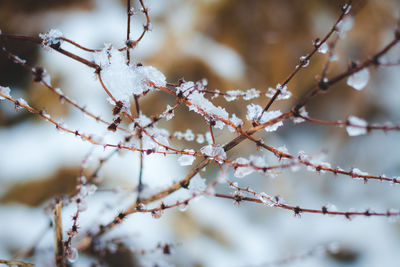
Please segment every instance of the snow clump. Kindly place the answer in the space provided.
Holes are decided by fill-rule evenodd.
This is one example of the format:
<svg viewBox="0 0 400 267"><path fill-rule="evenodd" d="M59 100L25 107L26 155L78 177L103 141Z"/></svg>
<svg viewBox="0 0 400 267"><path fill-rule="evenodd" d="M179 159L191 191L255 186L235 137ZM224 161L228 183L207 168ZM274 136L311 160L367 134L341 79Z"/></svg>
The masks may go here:
<svg viewBox="0 0 400 267"><path fill-rule="evenodd" d="M346 128L346 130L349 136L354 136L363 135L367 133L367 127L368 123L366 121L355 116L350 116L348 119L348 124L349 124Z"/></svg>
<svg viewBox="0 0 400 267"><path fill-rule="evenodd" d="M127 65L126 54L121 52L109 45L108 45L101 51L93 54L94 62L101 67L100 75L106 87L117 101L122 101L129 108L129 100L132 95L139 95L145 93L155 88L151 85L153 84L156 86L161 87L166 85L166 78L163 73L162 73L152 66L145 66Z"/></svg>

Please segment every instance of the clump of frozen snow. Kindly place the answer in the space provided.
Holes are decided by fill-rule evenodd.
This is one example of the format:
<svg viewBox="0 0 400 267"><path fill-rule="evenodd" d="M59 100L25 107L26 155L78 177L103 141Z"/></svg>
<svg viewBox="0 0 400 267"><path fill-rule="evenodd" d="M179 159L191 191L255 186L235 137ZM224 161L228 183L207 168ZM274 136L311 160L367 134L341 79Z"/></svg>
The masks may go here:
<svg viewBox="0 0 400 267"><path fill-rule="evenodd" d="M204 179L198 174L197 174L190 180L189 187L189 191L192 193L199 193L203 192L206 188L206 186L205 179Z"/></svg>
<svg viewBox="0 0 400 267"><path fill-rule="evenodd" d="M178 162L181 166L185 166L192 165L193 161L197 158L194 156L193 155L195 151L191 149L185 149L183 151L191 154L183 154L178 158Z"/></svg>
<svg viewBox="0 0 400 267"><path fill-rule="evenodd" d="M19 105L24 105L22 106L30 107L26 100L22 98L20 98L17 100ZM18 106L17 108L19 108Z"/></svg>
<svg viewBox="0 0 400 267"><path fill-rule="evenodd" d="M167 105L167 107L165 111L164 110L164 115L167 121L172 119L174 116L174 111L170 105Z"/></svg>
<svg viewBox="0 0 400 267"><path fill-rule="evenodd" d="M224 108L220 107L214 106L214 104L204 97L204 93L201 93L197 91L194 92L188 96L188 100L193 104L189 106L189 110L192 110L204 116L209 122L214 121L215 123L215 128L223 129L224 123L220 120L218 119L221 118L227 120L229 119L229 115L228 113Z"/></svg>
<svg viewBox="0 0 400 267"><path fill-rule="evenodd" d="M280 116L282 113L278 110L274 111L272 111L264 112L263 116L261 118L260 122L263 123L264 123L273 119ZM281 121L278 122L272 125L265 127L265 131L270 132L276 131L279 127L283 125L283 122Z"/></svg>
<svg viewBox="0 0 400 267"><path fill-rule="evenodd" d="M256 88L250 88L252 89L248 89L245 93L243 97L244 100L250 100L256 98L258 98L260 95L260 91L255 89Z"/></svg>
<svg viewBox="0 0 400 267"><path fill-rule="evenodd" d="M94 53L93 57L96 64L98 64L101 68L101 77L106 87L117 101L121 101L125 104L129 106L129 98L133 95L139 95L153 89L152 83L156 86L166 86L166 79L162 72L151 66L145 66L127 65L126 54L106 44L106 47L100 52Z"/></svg>
<svg viewBox="0 0 400 267"><path fill-rule="evenodd" d="M60 44L63 42L59 38L63 37L63 33L60 30L56 29L51 29L49 32L45 33L40 33L39 36L42 40L42 45L46 50L50 49L50 46L53 45Z"/></svg>
<svg viewBox="0 0 400 267"><path fill-rule="evenodd" d="M247 112L248 110L246 117L248 120L257 122L261 124L262 124L280 116L282 113L278 110L274 111L262 112L263 110L261 106L255 104L251 104L247 106ZM276 131L278 127L282 126L284 122L280 121L272 125L265 127L265 130L268 132ZM260 120L259 118L262 113Z"/></svg>
<svg viewBox="0 0 400 267"><path fill-rule="evenodd" d="M308 117L308 113L305 108L304 106L300 108L299 111L299 115L304 117ZM301 117L294 117L293 120L293 122L297 124L297 123L301 123L305 121L306 120Z"/></svg>
<svg viewBox="0 0 400 267"><path fill-rule="evenodd" d="M323 173L327 172L322 168L331 168L331 164L327 162L324 161L326 155L323 153L321 153L314 156L313 156L309 159L309 163L313 164L311 165L313 166L307 166L307 170L315 172L313 171L315 171Z"/></svg>
<svg viewBox="0 0 400 267"><path fill-rule="evenodd" d="M215 105L210 101L204 97L204 93L200 92L200 90L205 90L204 83L200 82L192 83L194 82L185 82L180 85L177 89L177 94L183 96L190 102L189 106L189 110L193 111L203 116L209 123L213 123L215 128L223 129L225 123L221 119L225 120L229 120L229 115L227 111L223 108Z"/></svg>
<svg viewBox="0 0 400 267"><path fill-rule="evenodd" d="M346 128L346 130L349 135L350 136L354 136L363 135L367 133L367 127L368 123L366 121L355 116L350 116L348 119L348 124L349 124Z"/></svg>
<svg viewBox="0 0 400 267"><path fill-rule="evenodd" d="M146 153L165 152L167 147L169 146L169 139L170 133L166 130L162 128L159 128L154 125L151 127L147 127L142 137L142 149L150 152ZM152 120L144 114L140 113L133 123L130 124L130 128L132 131L137 130L136 124L144 128L152 122ZM132 143L132 148L140 148L138 140L132 140L133 144Z"/></svg>
<svg viewBox="0 0 400 267"><path fill-rule="evenodd" d="M6 96L11 98L10 91L11 91L9 87L6 87L0 86L0 93L1 93ZM4 100L5 98L1 96L0 95L0 100Z"/></svg>
<svg viewBox="0 0 400 267"><path fill-rule="evenodd" d="M229 102L236 100L238 96L242 95L243 93L242 91L238 90L230 90L229 92L228 90L224 96L225 100Z"/></svg>
<svg viewBox="0 0 400 267"><path fill-rule="evenodd" d="M216 158L220 159L219 161L220 163L222 159L226 159L226 153L222 146L217 144L213 145L211 144L206 146L205 146L200 149L201 153L212 158Z"/></svg>
<svg viewBox="0 0 400 267"><path fill-rule="evenodd" d="M243 121L234 114L232 114L232 118L231 116L230 121L237 127L241 127L239 126L243 125ZM231 126L228 126L229 131L234 132L235 130L235 128Z"/></svg>
<svg viewBox="0 0 400 267"><path fill-rule="evenodd" d="M365 68L361 70L349 76L349 77L347 80L347 84L357 90L361 90L367 85L369 78L369 72L367 68Z"/></svg>
<svg viewBox="0 0 400 267"><path fill-rule="evenodd" d="M351 174L353 178L363 179L365 178L361 176L366 176L370 175L366 172L364 172L357 168L353 168L351 171Z"/></svg>
<svg viewBox="0 0 400 267"><path fill-rule="evenodd" d="M258 98L260 95L260 91L255 89L256 88L251 88L244 92L240 90L231 90L226 92L224 96L225 100L229 102L236 100L239 97L243 97L243 99L248 101L249 100L256 98Z"/></svg>
<svg viewBox="0 0 400 267"><path fill-rule="evenodd" d="M271 207L275 206L275 204L272 200L271 202L272 196L269 195L264 192L262 192L258 194L258 199L265 205L269 207Z"/></svg>
<svg viewBox="0 0 400 267"><path fill-rule="evenodd" d="M42 78L42 82L48 85L51 85L51 77L49 73L44 69L41 77Z"/></svg>
<svg viewBox="0 0 400 267"><path fill-rule="evenodd" d="M280 93L277 98L279 100L289 99L290 98L292 94L291 92L287 90L287 86L282 86L282 85L278 83L276 86L276 88L268 88L268 90L266 94L267 97L271 98L275 95L278 90L280 90Z"/></svg>
<svg viewBox="0 0 400 267"><path fill-rule="evenodd" d="M241 157L239 157L233 162L240 165L247 165L245 166L239 166L235 168L235 172L234 173L235 177L241 178L250 174L254 171L254 168L250 165L250 161L248 159Z"/></svg>

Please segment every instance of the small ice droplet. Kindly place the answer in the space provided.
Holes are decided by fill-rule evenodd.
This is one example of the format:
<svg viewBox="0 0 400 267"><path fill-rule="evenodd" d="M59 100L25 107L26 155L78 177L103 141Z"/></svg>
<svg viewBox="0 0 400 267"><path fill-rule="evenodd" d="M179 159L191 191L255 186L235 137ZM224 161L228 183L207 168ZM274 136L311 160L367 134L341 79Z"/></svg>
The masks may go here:
<svg viewBox="0 0 400 267"><path fill-rule="evenodd" d="M307 57L308 56L301 56L300 59L300 66L302 67L306 67L308 66L310 61L309 60Z"/></svg>
<svg viewBox="0 0 400 267"><path fill-rule="evenodd" d="M73 263L77 261L79 256L78 252L76 248L70 248L67 252L67 258L70 263Z"/></svg>
<svg viewBox="0 0 400 267"><path fill-rule="evenodd" d="M325 41L324 44L323 42L319 48L318 47L318 52L324 54L326 54L328 51L328 46Z"/></svg>
<svg viewBox="0 0 400 267"><path fill-rule="evenodd" d="M155 210L151 212L151 214L154 219L158 219L161 218L162 214L162 211L160 210Z"/></svg>
<svg viewBox="0 0 400 267"><path fill-rule="evenodd" d="M184 203L183 204L179 206L179 211L184 212L188 209L188 204Z"/></svg>
<svg viewBox="0 0 400 267"><path fill-rule="evenodd" d="M369 78L369 72L367 68L365 68L351 75L347 80L347 84L357 90L361 90L367 85Z"/></svg>

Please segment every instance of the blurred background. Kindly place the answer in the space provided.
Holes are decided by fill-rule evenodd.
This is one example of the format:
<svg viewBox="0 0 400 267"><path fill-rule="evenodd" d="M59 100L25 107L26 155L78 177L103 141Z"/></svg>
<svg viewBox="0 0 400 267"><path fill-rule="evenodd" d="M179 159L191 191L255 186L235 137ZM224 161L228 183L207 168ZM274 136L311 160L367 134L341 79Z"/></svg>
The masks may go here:
<svg viewBox="0 0 400 267"><path fill-rule="evenodd" d="M88 266L99 261L112 266L264 266L270 262L305 253L333 243L336 249L291 262L289 266L396 266L400 259L400 223L384 218L354 218L350 221L343 218L305 214L299 219L290 212L250 203L235 204L228 200L204 197L190 205L186 211L168 210L157 220L146 214L135 214L103 238L104 246L112 246L115 237L134 250L151 249L162 243L174 243L172 255L164 255L158 251L143 255L133 253L102 255L80 255L74 266ZM154 66L165 74L168 82L175 83L181 78L193 82L207 77L209 89L222 91L257 88L263 96L251 102L262 105L268 100L264 95L268 88L283 82L302 56L311 51L313 40L323 37L335 22L345 1L207 0L147 0L153 29L132 52L133 61ZM105 157L112 151L94 147L73 136L61 133L40 118L25 111L15 111L12 104L2 101L0 110L0 259L9 259L34 245L36 251L26 260L42 266L52 266L53 254L52 231L48 226L50 219L44 208L56 197L73 194L82 160L89 155L87 174L95 169L100 159ZM126 34L126 20L125 1L96 0L64 1L34 0L1 0L0 5L0 28L2 32L36 36L52 29L59 29L69 38L86 47L102 49L108 43L122 48ZM295 125L289 120L278 131L271 134L259 133L269 145L277 147L285 146L293 156L304 150L309 155L324 155L327 161L346 170L356 167L373 175L400 176L400 133L375 131L365 136L349 137L343 128L306 123ZM242 179L230 178L244 187L248 185L257 191L281 196L290 204L317 209L330 202L343 212L351 209L385 211L389 208L399 208L399 188L386 183L370 181L366 184L349 177L315 173L302 169L296 172L289 170L281 171L274 179L254 174ZM400 67L384 68L369 68L371 76L366 89L357 91L347 86L345 81L337 84L327 93L314 98L307 106L310 116L317 119L342 120L352 114L373 123L400 122ZM8 41L1 44L32 66L41 65L50 73L53 87L60 87L65 94L103 119L112 120L111 107L92 70L54 51L46 51L38 45L17 41ZM335 51L339 60L332 63L328 77L344 71L351 61L361 61L391 41L400 12L400 1L354 0L351 12L355 25L337 43ZM101 171L98 184L99 191L87 199L88 208L79 221L81 235L112 218L136 198L130 189L136 188L139 166L137 153L122 152L112 157ZM57 96L39 84L33 83L31 74L2 56L0 60L0 86L10 86L14 98L22 97L38 109L45 108L47 112L73 129L118 141L121 136L116 136L69 105L61 104ZM144 158L144 182L154 192L182 178L190 168L180 167L176 161L177 157L152 155ZM285 112L314 84L327 59L327 54L317 54L308 67L301 71L287 86L293 98L275 103L272 108ZM170 132L192 130L196 133L205 133L209 129L203 118L181 106L173 120L158 124ZM141 97L141 109L149 116L165 111L166 104L174 104L174 98L158 92ZM256 154L262 156L272 164L278 163L273 156L263 151L257 151L254 144L245 141L227 155L231 158ZM221 96L213 101L245 120L247 100L228 102ZM132 1L137 12L132 21L133 36L140 35L145 20L136 1ZM217 166L211 166L199 174L211 182L218 174ZM63 210L65 229L69 229L74 208L72 204ZM224 131L215 131L217 142L223 144L236 136ZM199 149L202 145L181 141L170 141L177 147ZM398 45L384 57L388 61L400 59L400 49ZM64 48L91 60L91 55L63 43ZM218 184L216 191L230 194L232 190L225 184ZM105 189L119 189L111 193Z"/></svg>

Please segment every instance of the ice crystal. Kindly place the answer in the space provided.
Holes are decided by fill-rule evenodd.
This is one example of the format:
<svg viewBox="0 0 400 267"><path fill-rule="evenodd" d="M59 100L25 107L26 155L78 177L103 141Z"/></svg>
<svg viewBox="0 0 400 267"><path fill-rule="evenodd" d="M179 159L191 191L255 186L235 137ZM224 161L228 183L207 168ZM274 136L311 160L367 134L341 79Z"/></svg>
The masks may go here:
<svg viewBox="0 0 400 267"><path fill-rule="evenodd" d="M266 164L263 158L259 156L256 156L252 155L249 157L250 163L250 164L254 166L259 168L263 168L266 167Z"/></svg>
<svg viewBox="0 0 400 267"><path fill-rule="evenodd" d="M16 101L18 101L18 107L16 108L22 108L20 106L22 105L28 107L30 107L28 103L27 103L25 99L21 98L20 98Z"/></svg>
<svg viewBox="0 0 400 267"><path fill-rule="evenodd" d="M252 121L258 121L258 117L259 117L262 111L262 107L258 105L254 104L249 104L251 105L247 105L247 114L246 116L247 120Z"/></svg>
<svg viewBox="0 0 400 267"><path fill-rule="evenodd" d="M182 83L179 87L178 86L176 92L178 95L181 94L185 97L187 97L194 89L195 91L195 83L191 81L187 82Z"/></svg>
<svg viewBox="0 0 400 267"><path fill-rule="evenodd" d="M322 43L318 49L318 52L324 54L326 54L327 53L329 48L326 42L325 42L323 43Z"/></svg>
<svg viewBox="0 0 400 267"><path fill-rule="evenodd" d="M206 188L206 186L205 179L204 179L198 174L197 174L190 180L189 187L188 186L189 190L192 193L198 193L196 194L203 192Z"/></svg>
<svg viewBox="0 0 400 267"><path fill-rule="evenodd" d="M181 166L185 166L192 165L193 161L197 158L194 156L193 155L195 151L191 149L185 149L183 151L191 154L183 154L178 158L178 162Z"/></svg>
<svg viewBox="0 0 400 267"><path fill-rule="evenodd" d="M258 98L260 95L260 91L255 89L256 88L252 88L248 90L247 90L244 95L243 98L245 100L250 100L256 98Z"/></svg>
<svg viewBox="0 0 400 267"><path fill-rule="evenodd" d="M238 96L242 95L243 93L242 91L238 90L230 90L229 92L228 90L224 96L225 100L226 98L226 101L230 102L236 100Z"/></svg>
<svg viewBox="0 0 400 267"><path fill-rule="evenodd" d="M275 118L280 116L282 113L278 110L274 111L272 111L264 112L262 117L261 118L260 123L264 123L269 121ZM265 131L270 132L276 131L279 127L283 125L283 122L281 121L278 122L272 125L265 127Z"/></svg>
<svg viewBox="0 0 400 267"><path fill-rule="evenodd" d="M366 176L370 175L366 172L364 172L357 168L353 168L351 171L351 174L353 178L358 178L365 179L361 176Z"/></svg>
<svg viewBox="0 0 400 267"><path fill-rule="evenodd" d="M262 192L258 194L258 198L263 204L267 206L272 207L275 205L272 201L269 200L273 198L264 192Z"/></svg>
<svg viewBox="0 0 400 267"><path fill-rule="evenodd" d="M192 93L187 96L187 99L193 104L189 106L189 110L192 110L206 118L209 123L213 122L215 123L214 127L216 128L223 129L224 123L220 119L229 120L229 115L224 108L217 107L210 101L204 97L204 93L201 93L197 91L193 91Z"/></svg>
<svg viewBox="0 0 400 267"><path fill-rule="evenodd" d="M243 121L234 114L232 114L232 118L231 116L230 120L236 127L240 127L239 126L243 125ZM235 128L231 126L228 126L229 131L234 132L235 130Z"/></svg>
<svg viewBox="0 0 400 267"><path fill-rule="evenodd" d="M361 70L349 76L349 77L347 80L347 84L357 90L361 90L367 85L369 78L369 72L367 68L365 68Z"/></svg>
<svg viewBox="0 0 400 267"><path fill-rule="evenodd" d="M220 91L216 89L215 91L214 89L214 93L212 97L211 98L211 99L215 99L216 98L220 95Z"/></svg>
<svg viewBox="0 0 400 267"><path fill-rule="evenodd" d="M348 124L349 124L346 128L346 130L349 136L354 136L363 135L367 133L367 125L368 125L366 121L355 116L350 116L348 119Z"/></svg>
<svg viewBox="0 0 400 267"><path fill-rule="evenodd" d="M0 93L6 96L7 97L11 98L10 91L11 91L9 87L6 87L0 86ZM0 100L4 100L5 98L1 96L0 95Z"/></svg>
<svg viewBox="0 0 400 267"><path fill-rule="evenodd" d="M284 145L279 147L276 149L282 153L287 154L289 153L289 152L286 146Z"/></svg>
<svg viewBox="0 0 400 267"><path fill-rule="evenodd" d="M131 94L139 95L153 89L152 83L156 86L165 86L166 82L165 76L155 68L151 66L145 66L127 65L126 58L126 54L115 49L109 46L108 46L100 52L94 53L93 57L96 64L100 65L102 69L100 73L102 79L105 85L116 100L125 102L128 107L129 103L129 98L133 95Z"/></svg>
<svg viewBox="0 0 400 267"><path fill-rule="evenodd" d="M254 168L250 165L250 161L248 159L241 157L239 157L233 162L240 165L247 165L245 166L239 166L236 168L234 173L235 177L241 178L250 174L254 171Z"/></svg>
<svg viewBox="0 0 400 267"><path fill-rule="evenodd" d="M39 36L42 40L42 46L46 49L50 49L51 44L52 45L61 44L62 40L58 39L62 37L63 37L63 33L60 30L56 29L51 29L49 32L45 33L40 33Z"/></svg>
<svg viewBox="0 0 400 267"><path fill-rule="evenodd" d="M174 111L170 105L167 105L167 108L165 112L163 113L165 113L165 117L167 121L172 119L174 116Z"/></svg>
<svg viewBox="0 0 400 267"><path fill-rule="evenodd" d="M299 110L299 114L304 117L308 117L308 113L306 109L307 108L303 106L303 108L302 106ZM306 120L300 117L294 117L293 120L294 123L301 123L305 121Z"/></svg>
<svg viewBox="0 0 400 267"><path fill-rule="evenodd" d="M247 106L247 113L246 118L249 120L257 122L261 124L265 123L275 118L279 117L282 113L278 110L274 111L262 112L262 110L261 106L255 104L251 104ZM268 132L276 131L278 127L282 126L284 122L280 121L272 125L266 126L265 129ZM259 120L261 113L263 114Z"/></svg>
<svg viewBox="0 0 400 267"><path fill-rule="evenodd" d="M220 159L217 161L221 162L223 158L224 160L226 157L226 153L222 146L218 145L220 144L216 144L214 145L210 144L210 145L205 146L200 149L201 153L212 158L216 158Z"/></svg>
<svg viewBox="0 0 400 267"><path fill-rule="evenodd" d="M287 90L287 86L280 86L282 85L278 83L276 86L276 88L268 88L268 90L266 94L267 97L271 98L275 95L278 90L280 90L280 93L277 98L278 100L282 100L289 99L291 96L292 95L290 91Z"/></svg>
<svg viewBox="0 0 400 267"><path fill-rule="evenodd" d="M300 60L300 66L303 67L307 67L309 65L310 61L307 57L308 56L301 56L299 60Z"/></svg>

